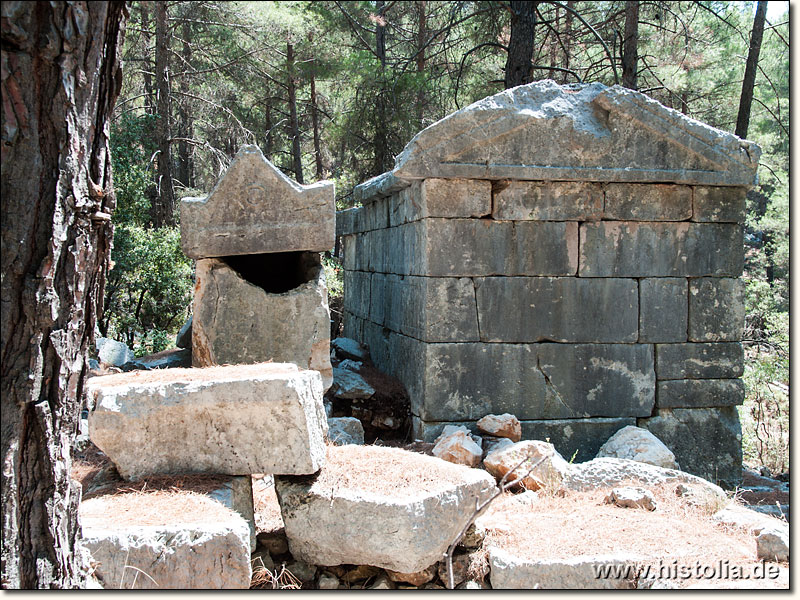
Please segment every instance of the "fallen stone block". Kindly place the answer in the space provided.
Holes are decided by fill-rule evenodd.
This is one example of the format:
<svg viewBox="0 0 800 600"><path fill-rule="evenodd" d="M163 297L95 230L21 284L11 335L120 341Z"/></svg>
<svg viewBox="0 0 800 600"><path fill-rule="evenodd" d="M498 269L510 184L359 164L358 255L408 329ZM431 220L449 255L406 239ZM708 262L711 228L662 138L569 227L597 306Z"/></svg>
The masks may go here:
<svg viewBox="0 0 800 600"><path fill-rule="evenodd" d="M606 497L605 502L623 508L641 508L650 511L656 510L657 504L653 495L650 491L642 488L634 487L618 487L612 489L609 495Z"/></svg>
<svg viewBox="0 0 800 600"><path fill-rule="evenodd" d="M646 429L633 426L626 426L614 434L598 451L597 458L606 457L628 459L669 469L680 469L674 455L659 439Z"/></svg>
<svg viewBox="0 0 800 600"><path fill-rule="evenodd" d="M480 463L482 455L481 447L467 434L462 431L456 431L440 439L436 444L432 450L432 454L436 457L452 463L475 467Z"/></svg>
<svg viewBox="0 0 800 600"><path fill-rule="evenodd" d="M308 185L302 185L290 179L265 158L257 145L242 145L230 166L206 198L184 198L181 202L181 245L186 255L193 259L274 252L307 251L321 252L333 249L335 238L335 195L333 182L323 181Z"/></svg>
<svg viewBox="0 0 800 600"><path fill-rule="evenodd" d="M247 522L239 515L207 497L176 494L173 498L157 500L162 517L148 513L147 507L134 511L115 511L115 504L121 501L119 496L100 496L82 502L80 510L84 544L97 564L96 574L105 589L246 589L250 586L251 572L249 530ZM166 519L175 520L166 525Z"/></svg>
<svg viewBox="0 0 800 600"><path fill-rule="evenodd" d="M340 359L348 358L357 361L365 361L369 356L368 351L359 343L353 339L345 337L339 337L332 340L331 345L332 348Z"/></svg>
<svg viewBox="0 0 800 600"><path fill-rule="evenodd" d="M137 358L124 364L120 367L122 371L159 369L166 368L190 368L192 363L191 349L177 348Z"/></svg>
<svg viewBox="0 0 800 600"><path fill-rule="evenodd" d="M514 442L520 441L522 433L520 422L515 416L507 413L499 415L488 415L482 418L477 421L477 426L479 430L487 434L498 437L507 438Z"/></svg>
<svg viewBox="0 0 800 600"><path fill-rule="evenodd" d="M345 445L347 444L364 445L364 431L362 423L359 419L352 417L337 417L335 418L328 418L328 439L336 445Z"/></svg>
<svg viewBox="0 0 800 600"><path fill-rule="evenodd" d="M250 534L250 553L254 552L257 546L255 525L252 480L250 476L236 476L223 483L216 489L207 493L211 498L237 513L247 522Z"/></svg>
<svg viewBox="0 0 800 600"><path fill-rule="evenodd" d="M757 557L761 560L777 562L789 562L789 537L787 529L763 529L756 539L757 545Z"/></svg>
<svg viewBox="0 0 800 600"><path fill-rule="evenodd" d="M314 253L296 253L286 255L274 254L201 260L197 261L192 334L192 366L201 367L225 364L246 364L268 361L297 364L300 368L318 370L322 376L324 388L329 388L332 381L330 357L330 316L325 278L319 255ZM276 273L271 278L264 275L271 272Z"/></svg>
<svg viewBox="0 0 800 600"><path fill-rule="evenodd" d="M506 481L521 480L519 484L532 491L542 488L557 489L568 472L570 466L556 450L552 444L542 441L522 441L508 447L496 450L488 455L484 461L485 469L499 481L510 472Z"/></svg>
<svg viewBox="0 0 800 600"><path fill-rule="evenodd" d="M369 399L375 393L375 389L366 382L360 374L349 370L338 368L333 368L333 393L336 398L356 400L363 399Z"/></svg>
<svg viewBox="0 0 800 600"><path fill-rule="evenodd" d="M507 551L492 546L489 550L489 558L491 569L492 589L630 589L635 588L636 563L633 559L625 556L615 556L579 557L557 560L527 559L515 556Z"/></svg>
<svg viewBox="0 0 800 600"><path fill-rule="evenodd" d="M492 477L483 471L449 463L432 457L391 448L370 446L329 447L325 466L316 478L276 477L276 486L291 552L296 557L314 564L327 566L345 564L371 565L404 573L418 572L437 562L471 514L477 500L485 500L496 489Z"/></svg>
<svg viewBox="0 0 800 600"><path fill-rule="evenodd" d="M756 537L760 535L762 531L768 530L783 529L788 536L789 528L788 523L774 517L766 515L743 506L731 503L713 514L712 519L719 523L730 527L734 527L748 531Z"/></svg>
<svg viewBox="0 0 800 600"><path fill-rule="evenodd" d="M90 402L89 426L91 440L113 461L124 478L133 479L155 474L205 473L241 475L255 473L285 473L304 474L317 472L324 461L324 436L327 426L322 401L322 385L319 372L298 369L294 364L262 363L251 365L142 371L92 378L86 386Z"/></svg>
<svg viewBox="0 0 800 600"><path fill-rule="evenodd" d="M135 355L125 343L108 338L99 337L96 341L96 348L98 352L99 361L108 365L119 367L128 362L135 360Z"/></svg>

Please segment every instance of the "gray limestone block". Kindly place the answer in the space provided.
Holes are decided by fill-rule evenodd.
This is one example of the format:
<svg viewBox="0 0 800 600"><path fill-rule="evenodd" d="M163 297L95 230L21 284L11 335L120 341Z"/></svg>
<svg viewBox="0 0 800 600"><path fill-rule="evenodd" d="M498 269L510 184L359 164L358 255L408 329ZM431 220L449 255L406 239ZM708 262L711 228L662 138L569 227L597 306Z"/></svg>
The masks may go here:
<svg viewBox="0 0 800 600"><path fill-rule="evenodd" d="M688 316L688 281L684 278L646 278L639 281L639 341L651 343L656 342L685 342L687 338Z"/></svg>
<svg viewBox="0 0 800 600"><path fill-rule="evenodd" d="M231 477L228 481L223 483L216 489L208 493L209 496L240 515L248 524L250 535L250 553L256 551L256 535L254 511L252 478L248 475L244 476Z"/></svg>
<svg viewBox="0 0 800 600"><path fill-rule="evenodd" d="M528 221L514 222L479 219L427 219L422 221L426 229L426 244L423 255L424 275L434 276L547 275L575 275L577 271L578 227L577 222L550 222Z"/></svg>
<svg viewBox="0 0 800 600"><path fill-rule="evenodd" d="M346 310L343 313L343 335L349 338L357 340L363 340L363 319L354 315Z"/></svg>
<svg viewBox="0 0 800 600"><path fill-rule="evenodd" d="M361 318L369 318L370 310L371 280L372 275L368 272L345 270L343 278L344 292L344 308L352 314Z"/></svg>
<svg viewBox="0 0 800 600"><path fill-rule="evenodd" d="M735 342L714 343L657 344L655 348L656 362L656 375L658 380L689 379L718 379L737 378L742 376L744 368L744 353L741 343Z"/></svg>
<svg viewBox="0 0 800 600"><path fill-rule="evenodd" d="M573 343L584 342L637 342L639 335L639 303L637 282L632 279L598 279L530 277L490 277L476 279L476 293L481 339L485 341L518 343L552 341Z"/></svg>
<svg viewBox="0 0 800 600"><path fill-rule="evenodd" d="M564 405L568 414L558 415L564 418L650 416L655 399L655 378L653 349L652 345L634 344L541 344L538 349L538 368L544 376L549 390L557 403Z"/></svg>
<svg viewBox="0 0 800 600"><path fill-rule="evenodd" d="M689 291L689 340L699 342L730 341L741 341L745 315L745 284L740 278L699 278L690 280Z"/></svg>
<svg viewBox="0 0 800 600"><path fill-rule="evenodd" d="M420 202L420 190L422 182L418 180L413 182L408 186L391 194L388 207L389 227L395 227L419 220L422 213Z"/></svg>
<svg viewBox="0 0 800 600"><path fill-rule="evenodd" d="M667 446L675 455L683 470L713 482L727 489L732 489L741 482L742 472L742 434L737 407L721 407L719 408L691 408L659 409L654 417L647 419L638 419L638 426L647 428Z"/></svg>
<svg viewBox="0 0 800 600"><path fill-rule="evenodd" d="M600 184L580 182L544 182L507 180L495 183L493 195L493 206L492 215L494 219L501 220L570 221L588 221L601 220L603 213L603 189Z"/></svg>
<svg viewBox="0 0 800 600"><path fill-rule="evenodd" d="M635 425L636 419L632 417L617 418L556 419L536 420L521 420L522 440L534 440L549 441L566 460L573 462L580 462L592 459L606 441L618 431L627 426ZM412 419L412 434L414 438L433 443L446 425L466 426L473 432L480 433L475 421L426 421L415 415Z"/></svg>
<svg viewBox="0 0 800 600"><path fill-rule="evenodd" d="M343 259L342 263L343 267L346 271L351 270L356 270L360 254L359 242L357 234L342 235L341 242Z"/></svg>
<svg viewBox="0 0 800 600"><path fill-rule="evenodd" d="M370 319L377 324L381 324L392 330L423 341L436 342L463 341L478 341L477 315L473 282L468 278L442 278L372 274L374 293L371 301Z"/></svg>
<svg viewBox="0 0 800 600"><path fill-rule="evenodd" d="M335 239L335 223L334 182L325 181L303 186L291 180L269 162L256 145L244 145L210 194L204 198L186 198L181 201L181 245L187 256L194 259L257 253L300 251L325 251L333 248Z"/></svg>
<svg viewBox="0 0 800 600"><path fill-rule="evenodd" d="M392 226L430 217L457 218L480 217L491 213L491 182L487 180L473 179L449 179L429 178L413 184L409 187L393 194L390 212L390 222Z"/></svg>
<svg viewBox="0 0 800 600"><path fill-rule="evenodd" d="M656 407L661 408L700 408L730 406L740 405L744 402L745 392L744 382L740 379L688 379L659 381L656 394Z"/></svg>
<svg viewBox="0 0 800 600"><path fill-rule="evenodd" d="M267 361L295 363L302 368L320 371L326 390L332 381L330 358L330 318L325 277L318 254L305 252L300 261L305 282L285 292L273 293L248 280L225 260L205 259L197 261L195 295L193 303L192 346L192 364L197 367L213 365L252 363Z"/></svg>
<svg viewBox="0 0 800 600"><path fill-rule="evenodd" d="M389 198L385 196L363 206L363 227L364 231L369 231L379 229L384 229L389 227Z"/></svg>
<svg viewBox="0 0 800 600"><path fill-rule="evenodd" d="M696 186L694 189L692 221L705 222L720 222L743 223L745 218L746 200L747 187L733 186Z"/></svg>
<svg viewBox="0 0 800 600"><path fill-rule="evenodd" d="M664 184L643 184L611 183L606 186L604 216L605 220L632 221L681 221L688 220L692 215L692 188L688 186Z"/></svg>
<svg viewBox="0 0 800 600"><path fill-rule="evenodd" d="M370 357L376 367L392 376L394 373L387 367L391 365L392 355L392 349L389 342L390 331L382 326L369 320L364 320L362 326L362 337L358 340L369 348Z"/></svg>
<svg viewBox="0 0 800 600"><path fill-rule="evenodd" d="M90 439L113 461L124 479L137 479L148 475L192 473L247 475L254 473L310 474L316 472L325 461L324 435L328 427L322 401L323 391L320 373L285 363L261 363L197 369L174 369L94 377L87 382L87 391L94 407L89 414Z"/></svg>
<svg viewBox="0 0 800 600"><path fill-rule="evenodd" d="M664 223L620 221L604 221L595 223L582 223L580 233L580 261L579 276L584 277L663 277L740 276L743 268L743 235L741 226L733 224L701 223Z"/></svg>
<svg viewBox="0 0 800 600"><path fill-rule="evenodd" d="M360 231L358 224L360 219L361 207L354 207L345 210L337 211L335 215L335 229L337 238L353 234Z"/></svg>

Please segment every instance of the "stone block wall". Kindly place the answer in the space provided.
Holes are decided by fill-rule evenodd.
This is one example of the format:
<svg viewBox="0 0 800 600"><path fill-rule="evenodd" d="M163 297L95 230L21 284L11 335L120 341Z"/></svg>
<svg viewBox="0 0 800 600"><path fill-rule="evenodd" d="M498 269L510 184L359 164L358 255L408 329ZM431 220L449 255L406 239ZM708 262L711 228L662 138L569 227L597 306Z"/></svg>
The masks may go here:
<svg viewBox="0 0 800 600"><path fill-rule="evenodd" d="M731 486L741 477L741 432L736 408L744 399L742 335L744 306L742 226L747 185L719 176L714 185L694 184L686 174L654 174L655 181L630 183L622 170L603 173L604 181L531 180L485 176L486 170L476 169L476 178L384 175L360 186L362 206L337 213L337 234L342 236L345 274L344 334L369 345L375 364L404 381L411 397L415 437L432 440L447 422L471 425L485 414L511 412L521 420L524 438L550 439L567 459L589 460L614 431L633 424L650 429L672 449L683 469ZM401 172L404 157L410 164L417 149L407 147L394 172ZM423 147L422 132L409 146Z"/></svg>

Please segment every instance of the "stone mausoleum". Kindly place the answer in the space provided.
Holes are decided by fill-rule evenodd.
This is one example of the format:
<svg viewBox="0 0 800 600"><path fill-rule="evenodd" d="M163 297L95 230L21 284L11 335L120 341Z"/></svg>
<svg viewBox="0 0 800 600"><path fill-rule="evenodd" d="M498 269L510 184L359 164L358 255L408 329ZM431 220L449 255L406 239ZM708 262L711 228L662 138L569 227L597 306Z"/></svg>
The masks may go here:
<svg viewBox="0 0 800 600"><path fill-rule="evenodd" d="M343 237L345 277L345 335L368 345L376 366L400 378L410 391L415 437L431 441L448 422L468 425L491 413L514 413L522 423L523 439L549 439L567 459L589 460L612 434L628 424L648 428L673 451L683 469L731 487L741 478L741 431L737 409L744 399L742 333L744 317L743 230L746 191L754 184L760 149L754 144L691 119L643 95L621 87L598 84L559 85L546 80L504 91L452 114L419 133L396 159L396 168L355 188L361 207L337 213L337 233Z"/></svg>

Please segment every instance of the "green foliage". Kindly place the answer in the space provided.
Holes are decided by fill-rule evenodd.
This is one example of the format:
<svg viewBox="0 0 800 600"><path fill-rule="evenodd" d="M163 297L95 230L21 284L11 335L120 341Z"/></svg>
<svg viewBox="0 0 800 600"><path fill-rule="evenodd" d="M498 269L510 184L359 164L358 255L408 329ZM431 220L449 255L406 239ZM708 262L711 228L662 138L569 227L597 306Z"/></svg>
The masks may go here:
<svg viewBox="0 0 800 600"><path fill-rule="evenodd" d="M156 120L154 115L127 113L115 120L112 128L110 142L114 173L114 180L117 202L114 217L114 223L129 223L146 224L149 218L150 202L146 196L146 190L152 180L152 173L150 168L150 158L156 150L151 133Z"/></svg>

